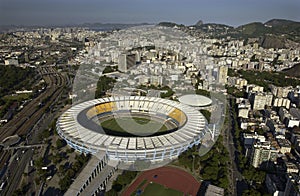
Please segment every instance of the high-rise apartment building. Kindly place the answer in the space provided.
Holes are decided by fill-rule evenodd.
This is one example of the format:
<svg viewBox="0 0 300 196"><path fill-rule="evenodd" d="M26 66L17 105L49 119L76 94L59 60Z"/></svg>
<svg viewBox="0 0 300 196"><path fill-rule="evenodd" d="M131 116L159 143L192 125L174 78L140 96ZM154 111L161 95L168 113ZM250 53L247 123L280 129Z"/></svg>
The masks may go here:
<svg viewBox="0 0 300 196"><path fill-rule="evenodd" d="M136 55L134 54L122 54L119 56L118 65L118 70L122 72L126 72L132 67L136 64Z"/></svg>

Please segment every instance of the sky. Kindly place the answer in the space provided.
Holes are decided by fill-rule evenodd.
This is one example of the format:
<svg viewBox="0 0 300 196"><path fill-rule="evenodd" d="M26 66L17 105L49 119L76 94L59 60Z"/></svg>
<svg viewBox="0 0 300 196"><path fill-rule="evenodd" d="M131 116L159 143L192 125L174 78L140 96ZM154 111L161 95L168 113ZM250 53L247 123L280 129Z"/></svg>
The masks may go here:
<svg viewBox="0 0 300 196"><path fill-rule="evenodd" d="M175 22L181 24L190 25L195 24L199 19L206 23L220 23L233 26L237 26L251 22L264 22L276 18L300 21L300 0L0 0L0 25L55 25L91 23L97 22L104 23L157 23L162 21Z"/></svg>

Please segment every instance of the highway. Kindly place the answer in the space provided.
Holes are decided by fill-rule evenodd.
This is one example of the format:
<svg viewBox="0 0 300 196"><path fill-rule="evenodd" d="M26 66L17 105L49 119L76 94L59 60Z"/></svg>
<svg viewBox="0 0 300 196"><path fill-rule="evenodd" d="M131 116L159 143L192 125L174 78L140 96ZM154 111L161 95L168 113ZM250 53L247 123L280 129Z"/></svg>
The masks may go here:
<svg viewBox="0 0 300 196"><path fill-rule="evenodd" d="M52 67L48 67L44 66L38 70L39 73L43 78L46 83L47 87L44 91L35 98L28 103L21 111L14 116L12 120L0 128L0 142L7 137L16 134L24 138L30 135L34 135L35 137L29 141L24 141L24 146L28 142L30 142L26 145L32 144L36 144L38 138L35 133L31 134L32 129L37 122L41 119L47 110L51 107L53 103L57 102L59 98L62 93L65 86L68 85L68 81L65 76ZM13 152L19 156L18 160L11 158L12 151L1 149L0 154L1 159L0 162L0 171L5 165L9 165L5 175L1 180L7 179L6 188L1 192L1 196L4 192L5 194L11 193L18 188L21 180L22 175L24 171L25 167L31 159L33 154L31 149L25 151L21 154L22 149L17 149Z"/></svg>
<svg viewBox="0 0 300 196"><path fill-rule="evenodd" d="M237 165L238 164L237 151L234 141L235 127L235 122L234 115L235 109L234 111L234 106L230 104L232 102L228 101L229 116L228 127L225 131L224 136L224 144L226 148L227 148L229 152L229 156L231 163L231 169L230 167L231 173L231 178L233 191L232 189L232 195L238 195L242 192L240 191L245 188L244 183L244 178L242 174L240 172ZM233 99L230 95L229 99Z"/></svg>

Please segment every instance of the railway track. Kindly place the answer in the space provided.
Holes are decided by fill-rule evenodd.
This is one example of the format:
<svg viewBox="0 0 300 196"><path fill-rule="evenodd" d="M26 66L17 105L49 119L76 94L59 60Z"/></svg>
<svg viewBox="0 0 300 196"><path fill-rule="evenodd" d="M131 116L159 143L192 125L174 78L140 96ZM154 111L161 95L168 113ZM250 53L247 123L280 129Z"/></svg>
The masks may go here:
<svg viewBox="0 0 300 196"><path fill-rule="evenodd" d="M33 100L21 110L18 114L14 116L12 120L0 128L0 141L3 141L6 137L17 134L20 136L26 136L30 132L32 127L36 124L43 115L48 108L55 102L62 92L63 88L66 83L66 80L63 75L57 72L53 73L56 69L51 68L51 70L42 67L43 71L39 71L40 74L43 73L51 72L51 74L44 74L43 77L47 85L47 87L45 91ZM8 161L10 157L10 153L1 149L0 154L1 159L0 162L0 171L4 165ZM40 106L40 102L45 101L43 100L48 100L44 105Z"/></svg>

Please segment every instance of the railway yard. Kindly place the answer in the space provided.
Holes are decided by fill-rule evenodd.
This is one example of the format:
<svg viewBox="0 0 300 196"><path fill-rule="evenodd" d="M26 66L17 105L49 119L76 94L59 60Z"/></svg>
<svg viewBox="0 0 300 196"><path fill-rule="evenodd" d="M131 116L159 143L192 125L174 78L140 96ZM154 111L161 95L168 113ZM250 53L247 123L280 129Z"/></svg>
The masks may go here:
<svg viewBox="0 0 300 196"><path fill-rule="evenodd" d="M67 92L65 89L71 86L69 77L66 73L60 72L55 68L51 66L41 66L37 72L42 77L46 84L46 88L36 97L34 98L7 123L0 127L0 143L8 137L13 135L17 135L21 138L19 144L13 148L2 146L0 153L0 179L2 183L1 194L5 194L12 193L21 186L21 180L24 170L29 170L33 169L32 160L36 149L42 154L46 149L48 145L43 144L43 138L40 137L40 132L49 125L52 120L59 114L60 110L57 103L61 104L62 98L67 98ZM41 190L40 188L34 187L36 191ZM29 178L28 180L33 182L35 180Z"/></svg>

